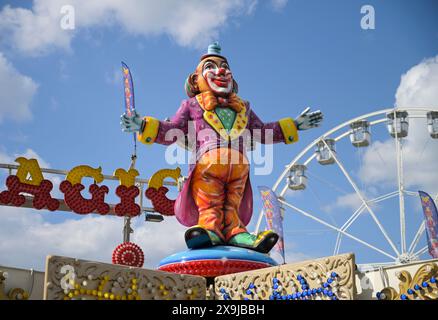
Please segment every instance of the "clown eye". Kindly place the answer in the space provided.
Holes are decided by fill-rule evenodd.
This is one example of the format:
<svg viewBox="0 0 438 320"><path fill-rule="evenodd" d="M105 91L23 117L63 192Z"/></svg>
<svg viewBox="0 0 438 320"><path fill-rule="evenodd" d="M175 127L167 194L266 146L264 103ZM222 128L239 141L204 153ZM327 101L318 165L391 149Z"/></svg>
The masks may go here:
<svg viewBox="0 0 438 320"><path fill-rule="evenodd" d="M206 63L204 66L204 70L210 70L216 68L216 66L212 63Z"/></svg>
<svg viewBox="0 0 438 320"><path fill-rule="evenodd" d="M225 69L229 69L229 65L226 63L224 63L220 66Z"/></svg>

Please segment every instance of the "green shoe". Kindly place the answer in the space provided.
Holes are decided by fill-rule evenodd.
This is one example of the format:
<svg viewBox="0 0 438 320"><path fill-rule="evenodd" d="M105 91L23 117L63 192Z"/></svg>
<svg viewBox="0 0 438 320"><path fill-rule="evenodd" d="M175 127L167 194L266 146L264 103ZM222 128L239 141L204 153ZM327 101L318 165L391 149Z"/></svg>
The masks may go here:
<svg viewBox="0 0 438 320"><path fill-rule="evenodd" d="M193 249L209 247L224 244L220 237L215 233L199 226L195 226L188 229L185 233L185 240L188 248Z"/></svg>
<svg viewBox="0 0 438 320"><path fill-rule="evenodd" d="M278 240L278 235L269 229L268 231L260 232L257 236L246 232L237 234L231 238L228 242L229 245L245 248L251 249L263 253L267 253L271 250Z"/></svg>

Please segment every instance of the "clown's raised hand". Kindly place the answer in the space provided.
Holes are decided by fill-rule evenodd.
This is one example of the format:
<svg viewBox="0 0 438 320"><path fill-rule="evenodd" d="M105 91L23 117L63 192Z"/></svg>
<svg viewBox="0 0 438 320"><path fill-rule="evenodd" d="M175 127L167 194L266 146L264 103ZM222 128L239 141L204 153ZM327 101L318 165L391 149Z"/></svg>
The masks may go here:
<svg viewBox="0 0 438 320"><path fill-rule="evenodd" d="M130 116L129 116L125 113L122 115L120 119L121 119L120 124L122 128L122 131L127 132L140 132L144 124L144 121L142 117L134 110L132 115Z"/></svg>
<svg viewBox="0 0 438 320"><path fill-rule="evenodd" d="M308 107L295 119L295 123L298 130L305 130L318 127L320 126L323 119L323 115L321 111L319 110L318 110L314 112L310 112L310 108Z"/></svg>

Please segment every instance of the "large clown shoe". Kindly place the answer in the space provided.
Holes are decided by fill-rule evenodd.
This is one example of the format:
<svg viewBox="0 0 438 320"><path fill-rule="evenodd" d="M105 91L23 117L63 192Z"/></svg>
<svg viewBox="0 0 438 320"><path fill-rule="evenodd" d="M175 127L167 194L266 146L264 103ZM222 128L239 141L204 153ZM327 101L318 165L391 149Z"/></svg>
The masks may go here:
<svg viewBox="0 0 438 320"><path fill-rule="evenodd" d="M159 270L181 274L186 274L203 276L208 278L235 273L259 269L278 265L277 262L267 255L248 249L230 246L215 246L208 248L184 251L172 255L162 260L159 265Z"/></svg>
<svg viewBox="0 0 438 320"><path fill-rule="evenodd" d="M218 235L213 232L206 229L198 225L196 225L186 230L185 235L185 239L188 249L197 249L210 247L224 244Z"/></svg>
<svg viewBox="0 0 438 320"><path fill-rule="evenodd" d="M278 240L279 236L271 230L267 230L255 235L246 232L240 233L232 237L227 243L229 245L254 250L263 253L267 253L274 247ZM211 247L224 244L224 243L217 234L198 225L196 225L188 229L185 233L185 239L188 249L198 249Z"/></svg>
<svg viewBox="0 0 438 320"><path fill-rule="evenodd" d="M237 234L228 241L228 245L250 249L263 253L267 253L274 247L278 240L279 236L271 230L267 230L262 232L261 231L258 235L254 235L246 232Z"/></svg>

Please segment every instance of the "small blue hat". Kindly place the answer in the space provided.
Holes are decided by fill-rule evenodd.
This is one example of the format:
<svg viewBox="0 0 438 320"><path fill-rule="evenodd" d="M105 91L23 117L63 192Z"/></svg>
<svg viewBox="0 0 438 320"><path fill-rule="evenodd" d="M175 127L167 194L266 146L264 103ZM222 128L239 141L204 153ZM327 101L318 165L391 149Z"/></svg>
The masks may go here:
<svg viewBox="0 0 438 320"><path fill-rule="evenodd" d="M215 56L220 57L226 60L228 60L223 56L221 54L221 45L220 47L219 42L216 41L208 46L208 48L207 53L202 56L200 60L202 60L206 58L211 56Z"/></svg>

